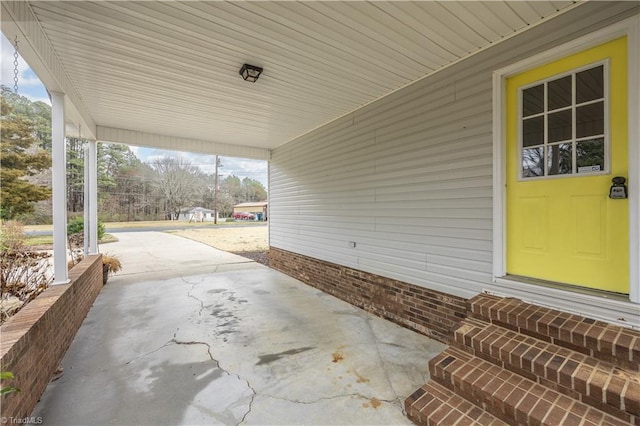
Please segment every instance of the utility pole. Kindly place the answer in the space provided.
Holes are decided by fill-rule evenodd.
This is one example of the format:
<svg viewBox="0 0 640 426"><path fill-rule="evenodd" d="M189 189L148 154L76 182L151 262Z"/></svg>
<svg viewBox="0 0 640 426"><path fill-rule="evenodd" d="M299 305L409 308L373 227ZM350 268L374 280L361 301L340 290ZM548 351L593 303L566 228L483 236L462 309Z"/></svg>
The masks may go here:
<svg viewBox="0 0 640 426"><path fill-rule="evenodd" d="M217 154L215 157L215 170L214 193L214 224L217 224L218 214L218 168L223 166L220 163L220 159Z"/></svg>

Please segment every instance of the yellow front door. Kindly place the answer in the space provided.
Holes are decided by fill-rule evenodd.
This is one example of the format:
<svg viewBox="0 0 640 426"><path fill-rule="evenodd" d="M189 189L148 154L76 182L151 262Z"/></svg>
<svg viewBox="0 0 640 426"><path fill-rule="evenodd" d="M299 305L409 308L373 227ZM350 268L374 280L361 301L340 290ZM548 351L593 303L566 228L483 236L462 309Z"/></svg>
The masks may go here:
<svg viewBox="0 0 640 426"><path fill-rule="evenodd" d="M515 275L621 293L629 293L628 216L628 199L609 197L613 177L628 177L627 131L627 42L624 37L508 78L506 82L507 230L507 274ZM614 197L622 197L625 191L618 184Z"/></svg>

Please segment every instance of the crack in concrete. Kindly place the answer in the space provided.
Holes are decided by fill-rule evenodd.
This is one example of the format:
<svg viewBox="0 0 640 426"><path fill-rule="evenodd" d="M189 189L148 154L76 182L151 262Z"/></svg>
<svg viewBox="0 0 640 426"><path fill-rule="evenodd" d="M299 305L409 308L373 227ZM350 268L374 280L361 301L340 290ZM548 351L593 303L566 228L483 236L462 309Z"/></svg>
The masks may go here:
<svg viewBox="0 0 640 426"><path fill-rule="evenodd" d="M267 394L261 396L265 397L275 399L298 404L309 405L318 403L324 401L333 400L341 398L354 397L369 401L374 398L379 401L390 404L395 404L398 400L397 398L390 400L382 399L371 397L356 393L349 393L345 394L337 395L326 397L322 397L315 400L307 401L296 400L278 396Z"/></svg>
<svg viewBox="0 0 640 426"><path fill-rule="evenodd" d="M214 359L211 353L210 346L208 343L196 341L180 341L176 339L176 337L177 331L173 338L166 344L168 344L173 343L179 345L203 345L207 347L207 352L211 360L216 362L217 366L217 367L229 374L228 372L221 368L218 361Z"/></svg>
<svg viewBox="0 0 640 426"><path fill-rule="evenodd" d="M237 377L241 381L245 382L247 386L251 391L251 397L247 411L243 415L239 422L235 425L237 426L243 423L248 415L251 413L253 404L257 393L255 389L248 380L244 379L239 374L233 374L221 366L220 361L215 359L211 351L211 347L207 342L191 341L181 341L177 340L178 329L174 334L172 339L166 344L173 343L183 345L195 345L199 344L207 346L207 352L211 360L215 362L217 367L218 368L228 375ZM200 309L197 316L202 316L202 313L205 307L204 301L192 294L193 291L198 283L188 282L183 276L182 281L186 284L190 284L191 288L187 292L187 297L196 300L200 305ZM217 272L218 264L213 272Z"/></svg>
<svg viewBox="0 0 640 426"><path fill-rule="evenodd" d="M373 339L375 345L376 351L379 361L388 383L389 387L395 396L396 397L393 401L399 405L400 405L403 415L407 416L406 414L403 402L393 386L393 382L389 376L389 372L385 365L382 355L380 351L380 347L371 323L372 318L368 314L365 321Z"/></svg>
<svg viewBox="0 0 640 426"><path fill-rule="evenodd" d="M192 284L192 285L191 289L187 292L187 297L188 297L197 301L200 305L200 309L198 312L198 316L202 316L202 311L204 310L205 304L204 306L204 301L200 299L192 294L191 293L194 289L196 284Z"/></svg>
<svg viewBox="0 0 640 426"><path fill-rule="evenodd" d="M237 424L236 422L236 426L238 426L244 422L247 416L251 413L253 406L254 401L257 395L255 388L250 384L248 380L244 380L247 384L247 385L252 392L251 398L249 402L248 410L246 411L241 419ZM239 378L238 379L242 380L239 375L235 375Z"/></svg>
<svg viewBox="0 0 640 426"><path fill-rule="evenodd" d="M226 374L230 376L235 376L239 380L246 383L247 387L251 390L251 397L247 411L243 415L239 422L235 424L237 426L243 423L248 415L251 413L254 401L257 394L255 389L248 380L244 379L238 374L233 374L226 369L222 367L220 361L214 358L211 352L211 347L208 343L204 342L196 341L181 341L177 339L177 334L178 330L176 330L172 339L166 343L163 347L171 343L182 345L203 345L207 347L207 352L211 360L215 363L217 368L221 370Z"/></svg>
<svg viewBox="0 0 640 426"><path fill-rule="evenodd" d="M155 349L138 356L124 363L124 365L128 365L132 363L148 356L161 350L166 347L172 343L179 344L204 344L209 348L208 344L201 342L185 342L183 343L176 340L176 336L179 329L174 332L173 337L162 345ZM208 350L209 355L212 360L214 359L211 356L210 350Z"/></svg>
<svg viewBox="0 0 640 426"><path fill-rule="evenodd" d="M198 282L189 282L185 277L181 277L182 281L186 284L191 286L191 287L187 292L187 297L191 298L197 301L200 305L200 309L198 313L198 316L202 316L202 311L204 310L205 306L204 301L193 294L192 293L198 283ZM217 272L218 266L216 265L214 272ZM201 280L199 282L202 282L202 278Z"/></svg>
<svg viewBox="0 0 640 426"><path fill-rule="evenodd" d="M124 365L128 365L132 363L148 356L154 353L159 351L168 346L171 342L171 340L169 340L161 346L155 349L138 356L124 363Z"/></svg>

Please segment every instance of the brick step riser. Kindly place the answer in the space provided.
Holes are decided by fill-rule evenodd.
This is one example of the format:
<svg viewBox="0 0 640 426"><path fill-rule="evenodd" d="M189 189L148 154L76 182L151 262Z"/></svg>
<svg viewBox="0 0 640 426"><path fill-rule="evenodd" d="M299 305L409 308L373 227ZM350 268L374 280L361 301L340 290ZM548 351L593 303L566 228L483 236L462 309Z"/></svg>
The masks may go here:
<svg viewBox="0 0 640 426"><path fill-rule="evenodd" d="M469 317L478 319L551 343L588 355L600 360L613 363L634 371L640 371L640 331L630 329L588 318L526 303L516 299L498 297L485 294L480 294L468 301L468 307Z"/></svg>
<svg viewBox="0 0 640 426"><path fill-rule="evenodd" d="M440 385L459 396L472 403L481 409L489 413L493 416L509 424L528 424L526 423L518 423L513 415L509 415L500 410L497 410L488 398L488 394L486 395L480 392L473 392L471 384L461 381L454 385L452 377L444 374L429 363L429 368L431 376L430 380Z"/></svg>
<svg viewBox="0 0 640 426"><path fill-rule="evenodd" d="M510 333L490 332L493 327L486 323L468 320L455 332L451 345L471 354L580 401L631 423L638 423L640 416L640 374L621 370L610 365L590 359L585 356L557 346L517 336L518 340L506 338Z"/></svg>
<svg viewBox="0 0 640 426"><path fill-rule="evenodd" d="M453 348L449 348L429 362L432 380L447 388L495 416L510 424L581 424L595 424L628 425L629 422L612 416L560 393L506 370Z"/></svg>
<svg viewBox="0 0 640 426"><path fill-rule="evenodd" d="M408 418L418 426L448 426L453 424L468 425L472 424L480 426L507 426L504 422L459 396L453 393L448 389L439 385L432 380L411 395L405 402L405 409Z"/></svg>

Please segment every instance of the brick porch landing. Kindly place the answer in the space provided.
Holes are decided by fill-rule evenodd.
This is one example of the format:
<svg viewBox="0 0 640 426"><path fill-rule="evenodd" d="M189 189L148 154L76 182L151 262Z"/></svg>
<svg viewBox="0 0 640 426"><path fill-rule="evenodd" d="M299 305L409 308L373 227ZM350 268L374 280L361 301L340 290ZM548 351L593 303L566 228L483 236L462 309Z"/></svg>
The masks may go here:
<svg viewBox="0 0 640 426"><path fill-rule="evenodd" d="M493 424L614 425L640 424L640 332L559 311L528 304L516 299L507 299L481 294L468 301L469 316L455 332L450 347L428 362L432 380L412 394L405 402L407 416L418 425Z"/></svg>

